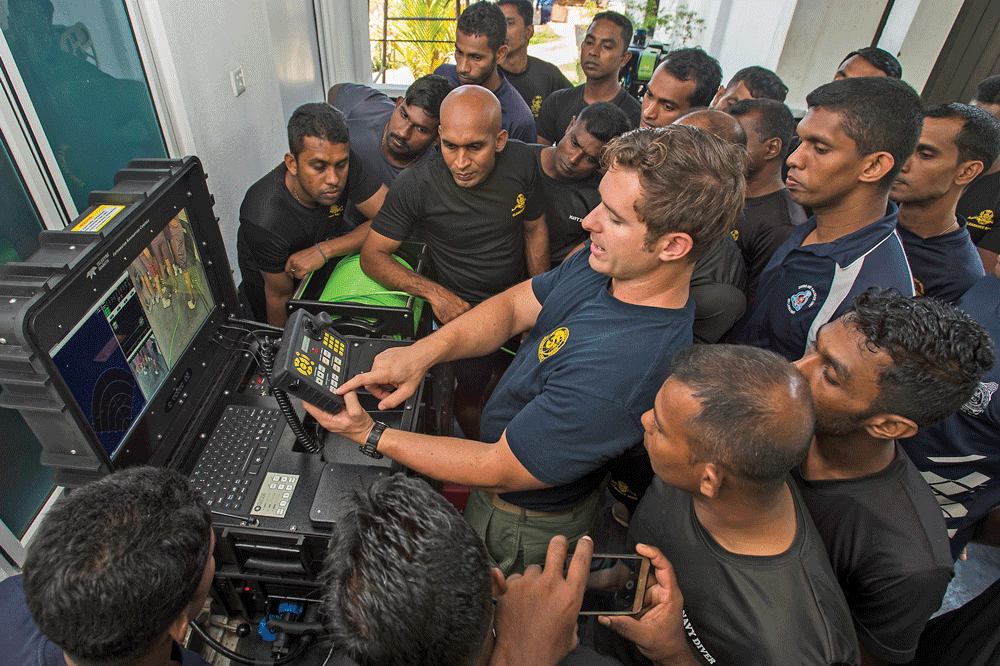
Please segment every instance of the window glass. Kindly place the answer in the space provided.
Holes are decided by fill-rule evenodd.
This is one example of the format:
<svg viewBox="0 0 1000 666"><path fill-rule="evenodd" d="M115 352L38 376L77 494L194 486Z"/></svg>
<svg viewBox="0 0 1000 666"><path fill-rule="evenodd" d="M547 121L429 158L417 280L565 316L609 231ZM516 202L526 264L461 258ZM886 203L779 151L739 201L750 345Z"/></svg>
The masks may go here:
<svg viewBox="0 0 1000 666"><path fill-rule="evenodd" d="M85 209L90 191L111 188L114 174L134 158L166 157L166 150L124 5L121 1L107 0L6 0L7 16L3 34L78 211Z"/></svg>

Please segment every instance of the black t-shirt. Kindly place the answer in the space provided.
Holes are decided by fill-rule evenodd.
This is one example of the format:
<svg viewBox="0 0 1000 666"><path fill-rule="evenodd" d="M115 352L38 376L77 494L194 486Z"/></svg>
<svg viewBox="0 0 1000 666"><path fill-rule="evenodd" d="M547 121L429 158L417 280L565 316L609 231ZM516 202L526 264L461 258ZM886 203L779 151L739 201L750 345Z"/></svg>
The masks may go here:
<svg viewBox="0 0 1000 666"><path fill-rule="evenodd" d="M673 566L684 602L684 624L693 652L703 663L746 666L858 664L859 659L857 643L848 607L826 555L826 551L797 489L789 482L798 522L793 543L784 553L771 556L752 556L733 553L723 548L698 521L692 496L655 478L630 523L629 541L658 547ZM625 664L651 664L632 643L599 625L594 644L601 652L610 653Z"/></svg>
<svg viewBox="0 0 1000 666"><path fill-rule="evenodd" d="M473 305L497 294L527 277L524 241L524 222L542 217L543 207L537 186L539 169L531 148L520 141L509 139L503 151L497 153L493 170L483 182L471 188L458 187L441 154L403 171L393 184L379 213L373 221L372 230L393 240L402 241L414 237L427 243L439 284Z"/></svg>
<svg viewBox="0 0 1000 666"><path fill-rule="evenodd" d="M499 68L508 81L523 98L537 121L538 113L543 102L552 92L572 87L571 83L558 67L547 61L539 59L529 55L527 59L527 67L523 72L516 74L509 71L500 66Z"/></svg>
<svg viewBox="0 0 1000 666"><path fill-rule="evenodd" d="M995 216L1000 208L1000 171L992 174L982 175L966 188L957 205L957 214L966 220L969 233L977 246L995 253L1000 253L1000 226L995 224Z"/></svg>
<svg viewBox="0 0 1000 666"><path fill-rule="evenodd" d="M601 199L598 189L602 178L601 174L596 171L589 177L579 181L571 182L558 180L547 175L541 165L541 154L546 146L532 145L540 175L541 191L545 208L545 219L548 230L551 261L553 266L560 264L571 250L587 239L589 234L581 226L583 218L600 203Z"/></svg>
<svg viewBox="0 0 1000 666"><path fill-rule="evenodd" d="M982 261L965 227L965 220L958 216L959 229L925 239L905 228L901 223L897 224L897 231L903 244L914 281L914 290L917 295L931 296L953 304L984 275Z"/></svg>
<svg viewBox="0 0 1000 666"><path fill-rule="evenodd" d="M549 95L542 104L536 118L536 129L539 136L554 143L564 135L573 117L577 116L587 105L584 99L584 88L586 83L579 86L557 91ZM611 102L622 110L628 119L632 128L639 127L642 106L623 87Z"/></svg>
<svg viewBox="0 0 1000 666"><path fill-rule="evenodd" d="M733 237L743 256L748 275L746 292L748 301L752 301L756 292L761 273L774 253L790 236L796 226L805 222L807 217L803 208L792 200L787 189L783 187L775 192L758 197L746 198L743 212L736 222Z"/></svg>
<svg viewBox="0 0 1000 666"><path fill-rule="evenodd" d="M724 237L716 243L697 261L693 270L690 286L690 296L696 302L695 320L693 330L695 342L714 343L719 341L743 315L746 309L747 300L744 292L747 280L747 271L741 254L735 242L729 237Z"/></svg>
<svg viewBox="0 0 1000 666"><path fill-rule="evenodd" d="M242 274L244 289L256 318L262 321L266 320L266 301L262 273L282 273L290 255L324 240L342 235L352 229L344 220L344 211L347 201L363 202L375 194L382 183L364 164L362 160L350 151L347 182L335 204L327 207L308 208L299 203L285 185L286 166L283 162L248 189L240 209L240 222L237 241L238 263Z"/></svg>
<svg viewBox="0 0 1000 666"><path fill-rule="evenodd" d="M913 659L920 634L931 615L938 609L953 574L953 565L943 515L930 487L898 444L894 461L881 472L857 479L805 481L796 468L793 474L824 543L851 610L860 641L871 654L891 663L906 663Z"/></svg>

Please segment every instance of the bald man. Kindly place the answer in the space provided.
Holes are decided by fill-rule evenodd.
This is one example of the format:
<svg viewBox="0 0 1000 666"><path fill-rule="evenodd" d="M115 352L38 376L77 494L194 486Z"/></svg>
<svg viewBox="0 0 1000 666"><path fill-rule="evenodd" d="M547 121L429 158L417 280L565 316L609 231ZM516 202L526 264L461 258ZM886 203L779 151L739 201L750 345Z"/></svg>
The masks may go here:
<svg viewBox="0 0 1000 666"><path fill-rule="evenodd" d="M449 93L441 104L439 129L441 154L404 171L393 184L361 250L361 269L381 284L428 300L438 323L445 324L477 304L524 280L547 271L549 264L548 237L541 198L535 193L540 174L532 150L501 128L501 106L494 94L480 86L464 85ZM466 360L454 365L459 382L459 395L468 397L468 404L455 404L459 422L468 437L478 434L477 406L494 368L503 356ZM404 240L416 237L427 243L438 281L433 281L403 267L391 257ZM461 416L466 410L472 410L467 419Z"/></svg>

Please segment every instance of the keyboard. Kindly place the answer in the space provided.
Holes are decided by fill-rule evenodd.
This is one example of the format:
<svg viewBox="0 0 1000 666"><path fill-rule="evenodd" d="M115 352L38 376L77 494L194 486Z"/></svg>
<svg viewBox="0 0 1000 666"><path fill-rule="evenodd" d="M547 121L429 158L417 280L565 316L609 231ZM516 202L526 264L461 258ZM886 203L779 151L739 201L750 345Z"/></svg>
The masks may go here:
<svg viewBox="0 0 1000 666"><path fill-rule="evenodd" d="M211 436L190 478L211 509L242 514L248 513L246 505L252 500L259 480L266 471L265 464L269 453L278 443L285 422L278 409L230 405L226 409Z"/></svg>

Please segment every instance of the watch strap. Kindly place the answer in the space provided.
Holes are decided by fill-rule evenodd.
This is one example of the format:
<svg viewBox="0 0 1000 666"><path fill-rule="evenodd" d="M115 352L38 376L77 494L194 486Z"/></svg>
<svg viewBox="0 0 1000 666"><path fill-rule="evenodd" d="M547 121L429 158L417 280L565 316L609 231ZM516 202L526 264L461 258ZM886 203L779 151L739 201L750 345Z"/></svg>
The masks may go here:
<svg viewBox="0 0 1000 666"><path fill-rule="evenodd" d="M365 444L359 447L359 451L364 454L375 459L380 459L385 456L377 451L377 445L384 431L387 427L386 423L376 421L368 435Z"/></svg>

